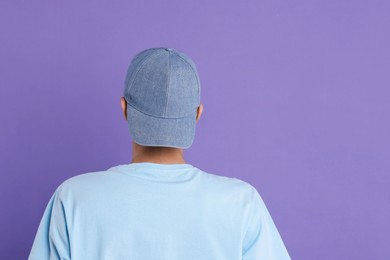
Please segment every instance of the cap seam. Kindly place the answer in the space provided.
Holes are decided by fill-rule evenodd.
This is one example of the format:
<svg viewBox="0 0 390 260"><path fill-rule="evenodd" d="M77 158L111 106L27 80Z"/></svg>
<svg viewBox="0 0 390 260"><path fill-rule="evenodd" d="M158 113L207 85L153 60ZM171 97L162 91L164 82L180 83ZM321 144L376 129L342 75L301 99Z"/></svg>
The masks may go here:
<svg viewBox="0 0 390 260"><path fill-rule="evenodd" d="M151 144L147 142L141 142L138 140L136 140L134 139L135 142L141 145L148 146L165 146L166 148L166 145L159 145L155 143ZM192 145L182 146L170 144L168 147L182 148L186 149L190 147ZM180 141L188 142L188 140L186 139L181 139L175 138L176 143L177 141L181 142ZM154 139L158 141L157 142L161 141L165 141L166 140L158 139ZM194 140L194 136L192 136L191 140L191 144Z"/></svg>
<svg viewBox="0 0 390 260"><path fill-rule="evenodd" d="M170 76L171 70L170 65L171 67L171 56L169 52L168 55L168 72L167 87L166 102L164 114L164 118L166 118L167 114L167 109L169 102L168 104L169 98L170 82Z"/></svg>
<svg viewBox="0 0 390 260"><path fill-rule="evenodd" d="M178 119L185 118L189 116L193 113L195 112L193 111L190 113L186 115L185 116L172 118L168 117L160 117L153 115L147 113L140 110L129 102L127 102L127 105L132 107L136 110L139 111L139 112L152 117L163 119ZM125 97L126 101L128 100Z"/></svg>
<svg viewBox="0 0 390 260"><path fill-rule="evenodd" d="M197 74L194 69L192 65L189 62L179 55L175 53L173 53L189 65L195 77L198 84L198 104L200 101L200 82L197 76Z"/></svg>
<svg viewBox="0 0 390 260"><path fill-rule="evenodd" d="M128 74L131 68L131 64L132 65L131 63L127 70L127 74L124 82L125 84L125 86L130 85L129 83L130 83L129 81L134 79L130 78L131 75ZM149 51L153 49L156 49L154 48L149 48L151 49L147 49L140 52L133 57L133 60L135 60L139 57L144 53ZM142 57L141 56L142 62L151 55L154 53L152 53L148 55L142 59ZM127 90L125 87L124 94L125 96L126 94L126 90ZM130 90L129 88L128 91Z"/></svg>
<svg viewBox="0 0 390 260"><path fill-rule="evenodd" d="M142 69L143 65L150 59L153 57L155 57L159 55L165 53L163 52L159 52L155 53L152 53L146 57L144 59L142 62L138 67L137 71L135 72L133 77L132 78L130 85L129 83L128 93L130 94L130 92L132 88L132 86L136 78L136 77L141 69Z"/></svg>

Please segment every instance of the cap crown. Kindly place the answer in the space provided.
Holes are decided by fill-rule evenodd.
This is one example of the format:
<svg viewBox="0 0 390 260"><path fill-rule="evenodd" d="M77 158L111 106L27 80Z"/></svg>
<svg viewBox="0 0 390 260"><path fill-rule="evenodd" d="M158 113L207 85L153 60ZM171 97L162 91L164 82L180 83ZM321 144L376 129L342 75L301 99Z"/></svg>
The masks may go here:
<svg viewBox="0 0 390 260"><path fill-rule="evenodd" d="M155 117L168 118L179 118L187 116L195 111L200 103L200 82L197 70L193 61L185 54L170 48L164 48L149 48L137 54L132 60L129 66L126 77L125 82L124 96L129 105L144 113Z"/></svg>

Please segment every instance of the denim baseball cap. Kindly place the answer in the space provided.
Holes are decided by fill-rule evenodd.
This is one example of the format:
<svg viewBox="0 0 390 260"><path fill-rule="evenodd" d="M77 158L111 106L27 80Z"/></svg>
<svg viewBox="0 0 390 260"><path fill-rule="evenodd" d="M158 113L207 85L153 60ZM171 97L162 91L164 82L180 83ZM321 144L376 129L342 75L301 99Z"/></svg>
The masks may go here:
<svg viewBox="0 0 390 260"><path fill-rule="evenodd" d="M190 147L194 141L196 124L197 109L200 104L200 81L195 64L190 57L183 53L172 48L159 47L146 49L140 52L134 56L128 68L125 80L124 97L127 102L127 119L129 130L133 140L137 143L144 146L160 146L180 148L185 149Z"/></svg>

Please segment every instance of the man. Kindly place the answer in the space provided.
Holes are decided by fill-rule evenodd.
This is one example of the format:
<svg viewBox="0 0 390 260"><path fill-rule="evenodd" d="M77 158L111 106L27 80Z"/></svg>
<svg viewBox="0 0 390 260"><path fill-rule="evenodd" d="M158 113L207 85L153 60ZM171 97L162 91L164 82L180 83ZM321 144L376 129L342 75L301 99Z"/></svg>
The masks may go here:
<svg viewBox="0 0 390 260"><path fill-rule="evenodd" d="M86 173L71 177L59 185L51 197L42 218L28 260L58 259L63 260L108 260L112 259L161 260L286 260L290 257L266 207L257 190L251 185L237 178L231 178L205 172L185 161L183 157L183 151L192 145L195 134L195 126L204 110L200 100L200 82L195 64L187 55L172 48L149 48L137 54L130 63L125 81L124 95L121 99L121 106L133 140L133 157L131 163L118 165L103 171Z"/></svg>

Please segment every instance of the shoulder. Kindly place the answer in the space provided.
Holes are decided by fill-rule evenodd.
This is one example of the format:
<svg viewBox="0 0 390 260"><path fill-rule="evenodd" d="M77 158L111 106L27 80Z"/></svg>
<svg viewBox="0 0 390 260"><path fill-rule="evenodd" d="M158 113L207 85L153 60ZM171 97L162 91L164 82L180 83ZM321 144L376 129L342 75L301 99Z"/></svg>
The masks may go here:
<svg viewBox="0 0 390 260"><path fill-rule="evenodd" d="M228 193L238 197L240 197L246 200L252 198L258 194L257 189L253 185L246 181L237 177L231 177L225 176L210 172L203 172L204 178L206 179L207 183L211 186L213 190L224 190Z"/></svg>
<svg viewBox="0 0 390 260"><path fill-rule="evenodd" d="M75 193L79 191L86 191L96 186L99 186L99 184L103 184L106 179L107 173L106 171L90 171L92 172L87 172L72 176L68 178L61 182L59 186L57 187L56 191L60 197L65 197Z"/></svg>
<svg viewBox="0 0 390 260"><path fill-rule="evenodd" d="M255 189L254 186L240 178L236 177L231 177L220 175L216 173L211 172L207 172L203 171L204 174L211 182L234 187L246 190L251 190Z"/></svg>

